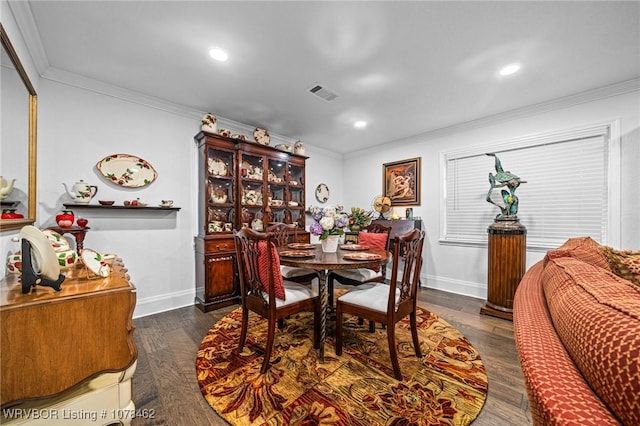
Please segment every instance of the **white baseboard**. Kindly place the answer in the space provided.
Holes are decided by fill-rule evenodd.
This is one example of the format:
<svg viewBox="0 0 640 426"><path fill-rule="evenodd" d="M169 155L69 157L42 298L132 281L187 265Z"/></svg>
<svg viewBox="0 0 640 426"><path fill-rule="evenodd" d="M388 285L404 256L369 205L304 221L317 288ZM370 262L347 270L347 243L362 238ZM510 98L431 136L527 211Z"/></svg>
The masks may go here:
<svg viewBox="0 0 640 426"><path fill-rule="evenodd" d="M487 289L486 284L453 279L429 275L423 275L421 276L422 282L422 287L430 288L481 299L486 299L487 295Z"/></svg>
<svg viewBox="0 0 640 426"><path fill-rule="evenodd" d="M194 305L195 295L195 289L185 291L166 294L142 299L138 299L134 313L133 318L138 318L168 311L188 306ZM430 288L467 296L482 299L486 299L487 289L485 284L446 278L429 275L421 275L422 287Z"/></svg>
<svg viewBox="0 0 640 426"><path fill-rule="evenodd" d="M137 300L136 307L134 313L133 318L137 318L146 316L194 305L195 295L195 287L193 290L189 290L150 297Z"/></svg>

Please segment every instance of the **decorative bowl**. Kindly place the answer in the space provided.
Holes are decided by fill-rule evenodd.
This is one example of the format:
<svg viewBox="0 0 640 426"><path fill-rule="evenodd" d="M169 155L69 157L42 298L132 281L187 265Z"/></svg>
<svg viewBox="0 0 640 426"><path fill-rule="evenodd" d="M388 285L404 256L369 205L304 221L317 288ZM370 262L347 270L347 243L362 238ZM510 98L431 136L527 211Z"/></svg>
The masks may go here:
<svg viewBox="0 0 640 426"><path fill-rule="evenodd" d="M63 251L59 251L55 253L56 257L57 257L58 263L61 269L66 269L70 268L74 266L78 258L75 250L67 250Z"/></svg>
<svg viewBox="0 0 640 426"><path fill-rule="evenodd" d="M292 152L292 148L291 145L285 144L277 144L279 145L275 145L275 148L282 151L289 152L289 153Z"/></svg>
<svg viewBox="0 0 640 426"><path fill-rule="evenodd" d="M99 204L105 206L110 206L114 204L114 201L112 200L98 200Z"/></svg>
<svg viewBox="0 0 640 426"><path fill-rule="evenodd" d="M112 262L116 259L117 255L112 253L103 253L102 256L102 260L106 263L110 265L114 263Z"/></svg>
<svg viewBox="0 0 640 426"><path fill-rule="evenodd" d="M211 199L213 203L220 204L226 203L228 199L228 195L224 193L214 193L211 195Z"/></svg>

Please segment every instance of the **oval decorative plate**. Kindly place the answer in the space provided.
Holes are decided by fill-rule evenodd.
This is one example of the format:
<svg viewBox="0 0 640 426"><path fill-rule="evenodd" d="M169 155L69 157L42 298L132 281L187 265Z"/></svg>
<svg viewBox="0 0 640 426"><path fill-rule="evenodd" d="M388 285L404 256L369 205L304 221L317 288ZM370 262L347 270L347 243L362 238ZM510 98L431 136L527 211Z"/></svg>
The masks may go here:
<svg viewBox="0 0 640 426"><path fill-rule="evenodd" d="M365 253L348 253L343 256L344 259L351 260L361 260L359 261L377 260L382 259L382 256L377 254Z"/></svg>
<svg viewBox="0 0 640 426"><path fill-rule="evenodd" d="M300 250L307 250L314 249L317 247L313 244L305 243L291 243L287 245L288 248Z"/></svg>
<svg viewBox="0 0 640 426"><path fill-rule="evenodd" d="M314 257L315 255L316 254L308 251L297 251L289 250L287 251L283 251L278 254L282 257L293 257L297 258Z"/></svg>
<svg viewBox="0 0 640 426"><path fill-rule="evenodd" d="M339 246L341 247L339 248L343 250L358 251L362 251L370 249L370 246L357 244L347 244Z"/></svg>
<svg viewBox="0 0 640 426"><path fill-rule="evenodd" d="M82 250L81 257L83 262L87 268L97 275L101 277L106 277L109 275L110 271L107 263L100 253L90 249L85 248Z"/></svg>
<svg viewBox="0 0 640 426"><path fill-rule="evenodd" d="M96 166L103 176L110 182L125 187L141 187L151 184L157 177L156 171L151 164L139 157L126 154L112 154L99 161Z"/></svg>

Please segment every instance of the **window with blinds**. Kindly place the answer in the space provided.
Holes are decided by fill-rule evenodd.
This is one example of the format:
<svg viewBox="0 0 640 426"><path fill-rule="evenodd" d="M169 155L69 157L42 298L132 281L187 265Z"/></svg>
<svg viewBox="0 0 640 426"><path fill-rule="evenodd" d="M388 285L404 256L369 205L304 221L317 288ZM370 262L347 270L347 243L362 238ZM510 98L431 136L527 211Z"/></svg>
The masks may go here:
<svg viewBox="0 0 640 426"><path fill-rule="evenodd" d="M505 171L510 171L525 181L515 192L519 199L518 217L527 230L527 248L547 249L559 246L571 236L589 236L602 243L606 243L611 223L611 201L619 203L619 175L612 171L612 152L616 152L611 136L611 123L523 138L496 145L489 145L465 151L443 153L445 184L443 231L440 240L445 243L478 245L487 243L486 229L500 212L499 208L486 200L490 189L489 172L496 174L494 157L485 154L492 151L498 156ZM491 199L503 206L499 189L494 189Z"/></svg>

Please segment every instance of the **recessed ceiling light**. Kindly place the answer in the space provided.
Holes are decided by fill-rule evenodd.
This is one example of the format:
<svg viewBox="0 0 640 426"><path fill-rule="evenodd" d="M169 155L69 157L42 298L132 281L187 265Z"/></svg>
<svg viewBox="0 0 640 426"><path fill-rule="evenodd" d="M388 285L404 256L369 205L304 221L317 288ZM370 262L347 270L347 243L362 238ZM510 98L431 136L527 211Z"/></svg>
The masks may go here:
<svg viewBox="0 0 640 426"><path fill-rule="evenodd" d="M211 48L209 51L209 55L215 60L223 62L228 60L228 55L223 49L219 48L215 47L217 48Z"/></svg>
<svg viewBox="0 0 640 426"><path fill-rule="evenodd" d="M354 127L360 129L364 128L367 126L367 122L362 120L360 120L353 123Z"/></svg>
<svg viewBox="0 0 640 426"><path fill-rule="evenodd" d="M500 69L499 74L502 76L507 76L515 73L520 70L521 67L519 63L512 63Z"/></svg>

